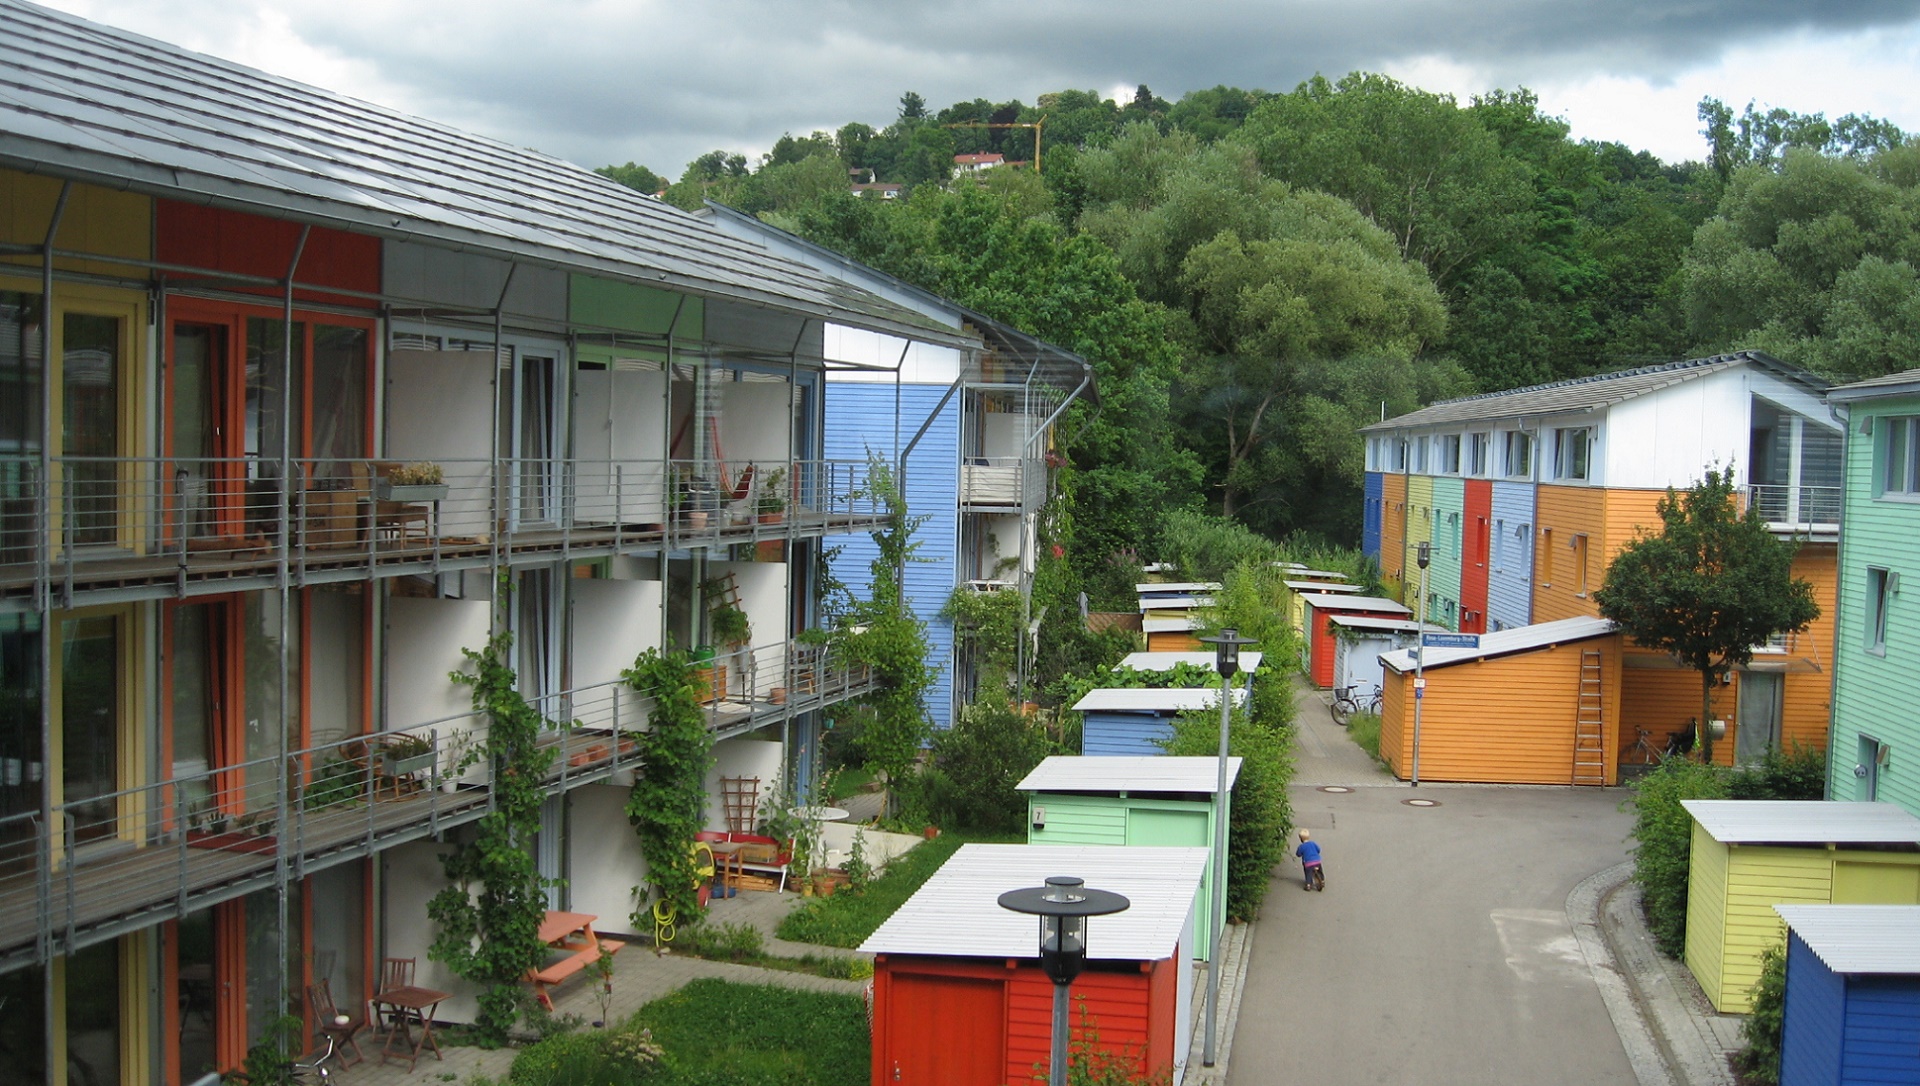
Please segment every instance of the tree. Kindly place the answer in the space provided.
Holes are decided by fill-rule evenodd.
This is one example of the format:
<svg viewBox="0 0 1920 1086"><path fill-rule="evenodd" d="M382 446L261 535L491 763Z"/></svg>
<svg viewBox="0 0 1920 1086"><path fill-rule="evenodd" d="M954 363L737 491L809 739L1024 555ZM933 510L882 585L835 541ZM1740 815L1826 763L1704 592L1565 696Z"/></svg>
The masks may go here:
<svg viewBox="0 0 1920 1086"><path fill-rule="evenodd" d="M912 91L904 92L899 101L899 119L907 121L916 121L925 119L927 115L925 99L919 93Z"/></svg>
<svg viewBox="0 0 1920 1086"><path fill-rule="evenodd" d="M648 195L657 195L669 185L668 181L648 168L630 161L622 166L608 165L597 168L594 172L625 186Z"/></svg>
<svg viewBox="0 0 1920 1086"><path fill-rule="evenodd" d="M1793 545L1772 535L1755 505L1740 513L1731 466L1724 471L1709 467L1703 480L1682 493L1670 489L1656 508L1663 526L1658 534L1641 533L1613 562L1596 597L1600 612L1641 645L1670 652L1701 675L1700 747L1703 760L1711 763L1711 696L1716 680L1750 661L1755 649L1777 634L1803 631L1820 614L1809 583L1792 576Z"/></svg>

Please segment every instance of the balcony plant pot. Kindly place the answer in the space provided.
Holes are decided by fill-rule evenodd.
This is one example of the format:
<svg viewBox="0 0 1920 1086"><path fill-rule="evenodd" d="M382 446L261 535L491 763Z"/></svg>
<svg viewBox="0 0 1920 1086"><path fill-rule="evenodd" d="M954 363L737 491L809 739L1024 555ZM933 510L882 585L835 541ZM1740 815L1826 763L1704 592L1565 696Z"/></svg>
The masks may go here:
<svg viewBox="0 0 1920 1086"><path fill-rule="evenodd" d="M433 768L436 760L435 756L431 750L424 753L412 754L397 754L385 751L381 756L386 775L396 777L410 776Z"/></svg>
<svg viewBox="0 0 1920 1086"><path fill-rule="evenodd" d="M770 689L768 697L770 704L777 705L783 705L787 702L788 692L786 686L775 686Z"/></svg>
<svg viewBox="0 0 1920 1086"><path fill-rule="evenodd" d="M695 510L684 513L685 524L689 529L698 530L705 530L708 525L708 515L706 511Z"/></svg>
<svg viewBox="0 0 1920 1086"><path fill-rule="evenodd" d="M394 484L383 478L375 481L375 496L381 500L405 503L425 503L445 500L449 492L449 484Z"/></svg>

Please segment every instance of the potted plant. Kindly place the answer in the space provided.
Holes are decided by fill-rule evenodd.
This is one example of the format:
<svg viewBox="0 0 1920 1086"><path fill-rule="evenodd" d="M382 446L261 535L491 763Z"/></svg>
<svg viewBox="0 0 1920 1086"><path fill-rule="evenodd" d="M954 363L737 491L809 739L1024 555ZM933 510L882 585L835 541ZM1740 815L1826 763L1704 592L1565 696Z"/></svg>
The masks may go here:
<svg viewBox="0 0 1920 1086"><path fill-rule="evenodd" d="M380 750L385 775L393 777L410 776L433 768L435 760L432 746L426 739L407 733L398 733L387 740Z"/></svg>
<svg viewBox="0 0 1920 1086"><path fill-rule="evenodd" d="M438 465L429 461L396 466L376 481L376 497L382 500L406 503L436 502L446 499L449 489L445 481L443 469Z"/></svg>
<svg viewBox="0 0 1920 1086"><path fill-rule="evenodd" d="M718 643L731 647L736 647L750 643L752 634L748 617L743 610L731 604L723 603L709 611L709 628L712 638Z"/></svg>
<svg viewBox="0 0 1920 1086"><path fill-rule="evenodd" d="M783 467L774 469L762 479L755 505L760 524L777 524L781 522L787 507L785 492L787 473Z"/></svg>

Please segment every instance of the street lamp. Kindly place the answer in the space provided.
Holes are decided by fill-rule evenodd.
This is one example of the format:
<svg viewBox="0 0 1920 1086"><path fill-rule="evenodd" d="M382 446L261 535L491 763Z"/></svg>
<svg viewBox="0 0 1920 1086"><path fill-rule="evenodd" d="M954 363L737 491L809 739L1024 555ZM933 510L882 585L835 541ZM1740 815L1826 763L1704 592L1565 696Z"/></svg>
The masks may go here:
<svg viewBox="0 0 1920 1086"><path fill-rule="evenodd" d="M1067 1079L1067 1044L1070 1032L1069 1009L1069 987L1084 967L1087 948L1087 917L1120 913L1131 905L1124 895L1085 887L1081 878L1048 876L1045 886L1011 890L999 895L998 902L1002 908L1040 917L1039 951L1042 967L1054 985L1053 1015L1049 1077L1050 1086L1065 1086Z"/></svg>
<svg viewBox="0 0 1920 1086"><path fill-rule="evenodd" d="M1421 572L1419 595L1417 602L1417 639L1415 661L1413 745L1411 767L1411 786L1418 788L1421 727L1425 685L1424 674L1425 621L1427 592L1427 573L1431 560L1431 542L1423 541L1416 545L1416 563Z"/></svg>
<svg viewBox="0 0 1920 1086"><path fill-rule="evenodd" d="M1217 635L1198 638L1215 646L1216 668L1221 677L1221 704L1218 755L1218 776L1214 804L1214 826L1211 926L1210 955L1204 1027L1203 1066L1212 1067L1215 1062L1217 1009L1226 899L1226 820L1221 816L1227 788L1230 720L1230 679L1239 671L1239 651L1241 646L1257 644L1253 639L1241 639L1236 628L1225 628Z"/></svg>

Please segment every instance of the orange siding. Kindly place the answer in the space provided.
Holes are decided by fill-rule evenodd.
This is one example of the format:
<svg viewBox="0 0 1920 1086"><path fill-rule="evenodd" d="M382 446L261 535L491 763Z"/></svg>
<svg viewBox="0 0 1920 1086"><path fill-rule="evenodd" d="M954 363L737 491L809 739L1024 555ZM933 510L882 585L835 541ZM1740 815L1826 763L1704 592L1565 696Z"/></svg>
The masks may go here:
<svg viewBox="0 0 1920 1086"><path fill-rule="evenodd" d="M1404 568L1406 545L1405 520L1405 508L1407 493L1407 476L1403 474L1384 474L1382 481L1383 494L1380 563L1383 577L1398 584L1404 580Z"/></svg>
<svg viewBox="0 0 1920 1086"><path fill-rule="evenodd" d="M1609 635L1491 659L1431 669L1425 672L1428 684L1421 723L1419 770L1421 780L1502 783L1568 784L1572 781L1574 740L1582 651L1599 649L1603 667L1603 714L1610 719L1619 713L1621 638ZM1412 771L1412 720L1411 675L1404 675L1397 684L1390 675L1383 707L1382 748L1395 775L1406 780ZM1617 756L1617 745L1610 743L1604 759L1611 768Z"/></svg>
<svg viewBox="0 0 1920 1086"><path fill-rule="evenodd" d="M1665 496L1665 490L1629 489L1610 489L1605 491L1605 546L1595 551L1597 566L1595 581L1596 588L1612 561L1641 529L1655 533L1662 527L1656 506Z"/></svg>
<svg viewBox="0 0 1920 1086"><path fill-rule="evenodd" d="M1606 553L1606 490L1598 488L1541 486L1537 489L1533 611L1532 622L1539 623L1598 614L1591 592L1599 587L1604 568L1598 557ZM1586 536L1587 592L1582 596L1580 573L1575 564L1580 552L1573 547L1577 536Z"/></svg>
<svg viewBox="0 0 1920 1086"><path fill-rule="evenodd" d="M1698 672L1677 667L1669 656L1635 645L1627 646L1628 658L1641 666L1627 666L1622 686L1622 711L1618 718L1618 743L1622 751L1635 743L1640 727L1648 730L1648 742L1656 752L1663 750L1669 734L1687 726L1700 712L1700 682ZM1716 685L1713 695L1713 707L1717 718L1731 719L1735 709L1735 685ZM1731 757L1731 743L1717 741L1716 756L1724 745Z"/></svg>
<svg viewBox="0 0 1920 1086"><path fill-rule="evenodd" d="M1782 745L1790 750L1797 743L1815 749L1826 749L1831 717L1832 650L1835 643L1835 618L1837 581L1837 547L1833 544L1803 544L1792 565L1795 576L1810 583L1821 614L1805 631L1789 638L1789 655L1818 667L1818 671L1788 673L1785 680L1782 714Z"/></svg>
<svg viewBox="0 0 1920 1086"><path fill-rule="evenodd" d="M1208 647L1197 639L1196 635L1188 631L1167 631L1146 634L1147 651L1160 652L1185 652L1206 650Z"/></svg>

